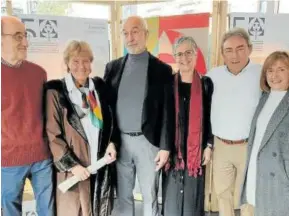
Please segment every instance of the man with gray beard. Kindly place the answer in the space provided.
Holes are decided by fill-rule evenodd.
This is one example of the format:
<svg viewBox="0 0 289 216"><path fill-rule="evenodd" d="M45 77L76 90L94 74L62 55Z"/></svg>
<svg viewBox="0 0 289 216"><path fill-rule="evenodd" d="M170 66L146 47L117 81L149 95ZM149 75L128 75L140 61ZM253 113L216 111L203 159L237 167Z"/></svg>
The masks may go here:
<svg viewBox="0 0 289 216"><path fill-rule="evenodd" d="M142 18L134 16L127 19L123 24L122 33L125 45L128 51L126 56L113 61L107 64L104 79L112 90L113 107L116 114L116 121L119 138L119 157L117 161L117 197L118 197L114 213L118 216L135 216L134 209L133 191L135 184L135 178L137 173L143 198L144 208L143 216L154 216L158 215L158 207L157 196L159 181L159 171L165 164L169 158L169 154L173 145L173 127L172 121L174 120L173 107L172 68L147 52L146 45L148 37L148 31L146 23Z"/></svg>

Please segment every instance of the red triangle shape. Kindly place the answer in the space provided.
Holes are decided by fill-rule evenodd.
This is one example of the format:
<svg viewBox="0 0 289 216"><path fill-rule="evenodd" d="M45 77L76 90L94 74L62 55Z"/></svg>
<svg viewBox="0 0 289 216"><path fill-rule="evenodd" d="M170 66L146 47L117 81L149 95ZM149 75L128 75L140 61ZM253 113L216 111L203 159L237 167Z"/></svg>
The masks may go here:
<svg viewBox="0 0 289 216"><path fill-rule="evenodd" d="M166 34L168 38L172 45L173 43L174 45L175 40L178 38L182 36L183 35L179 32L171 30L166 30L165 33Z"/></svg>

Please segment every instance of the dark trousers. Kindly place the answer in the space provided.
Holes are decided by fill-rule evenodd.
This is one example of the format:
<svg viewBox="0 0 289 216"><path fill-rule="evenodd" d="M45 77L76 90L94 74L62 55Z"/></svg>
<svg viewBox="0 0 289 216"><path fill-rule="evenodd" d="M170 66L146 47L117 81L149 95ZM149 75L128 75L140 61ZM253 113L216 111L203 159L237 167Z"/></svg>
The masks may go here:
<svg viewBox="0 0 289 216"><path fill-rule="evenodd" d="M204 175L200 176L196 178L189 176L187 170L183 171L177 171L171 170L173 171L169 171L165 179L164 188L165 199L164 202L164 216L204 216L204 187L205 179Z"/></svg>

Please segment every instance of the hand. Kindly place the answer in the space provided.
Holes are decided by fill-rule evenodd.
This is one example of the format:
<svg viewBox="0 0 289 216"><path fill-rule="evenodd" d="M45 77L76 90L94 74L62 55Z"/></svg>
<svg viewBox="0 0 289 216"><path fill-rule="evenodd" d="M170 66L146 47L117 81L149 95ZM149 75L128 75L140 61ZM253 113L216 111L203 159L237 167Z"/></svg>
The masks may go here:
<svg viewBox="0 0 289 216"><path fill-rule="evenodd" d="M83 181L89 178L90 177L90 173L87 169L80 165L78 165L74 166L71 170L71 173L75 176L76 176L82 181Z"/></svg>
<svg viewBox="0 0 289 216"><path fill-rule="evenodd" d="M116 159L117 152L116 151L114 143L111 142L108 146L106 150L106 154L104 155L109 156L109 159L108 164L109 164L115 161Z"/></svg>
<svg viewBox="0 0 289 216"><path fill-rule="evenodd" d="M203 154L203 164L201 165L206 165L210 162L212 153L212 149L210 147L206 147Z"/></svg>
<svg viewBox="0 0 289 216"><path fill-rule="evenodd" d="M166 150L160 150L157 155L154 161L156 162L156 167L155 171L159 171L165 164L168 161L170 152Z"/></svg>

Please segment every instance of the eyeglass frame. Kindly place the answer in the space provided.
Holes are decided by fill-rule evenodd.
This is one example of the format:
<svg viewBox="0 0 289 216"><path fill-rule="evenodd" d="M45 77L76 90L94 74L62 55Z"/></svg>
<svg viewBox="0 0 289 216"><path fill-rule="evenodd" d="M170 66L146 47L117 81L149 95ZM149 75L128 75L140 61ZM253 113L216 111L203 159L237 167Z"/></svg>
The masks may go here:
<svg viewBox="0 0 289 216"><path fill-rule="evenodd" d="M174 57L179 59L184 56L187 57L193 57L196 53L196 51L192 49L191 50L187 50L184 52L179 52L174 54Z"/></svg>
<svg viewBox="0 0 289 216"><path fill-rule="evenodd" d="M17 32L14 34L1 33L1 35L6 36L11 36L15 41L20 42L25 38L27 39L28 35L28 33L27 32L23 33L21 32ZM21 37L17 39L16 37L18 36L22 36Z"/></svg>
<svg viewBox="0 0 289 216"><path fill-rule="evenodd" d="M131 35L135 36L140 34L140 33L144 31L145 32L147 32L147 30L142 28L136 27L135 27L130 31L128 31L122 30L121 33L124 38L126 38L130 35Z"/></svg>

